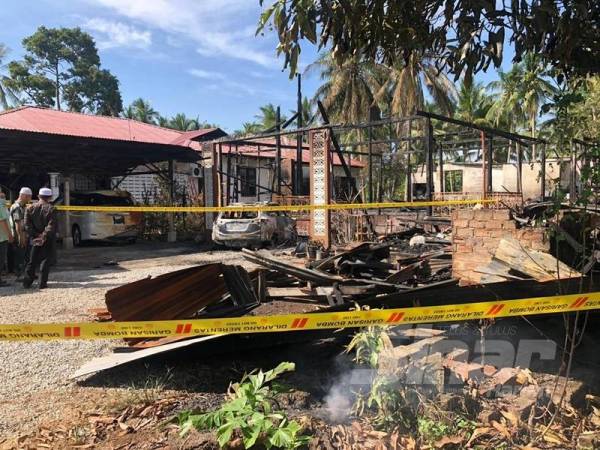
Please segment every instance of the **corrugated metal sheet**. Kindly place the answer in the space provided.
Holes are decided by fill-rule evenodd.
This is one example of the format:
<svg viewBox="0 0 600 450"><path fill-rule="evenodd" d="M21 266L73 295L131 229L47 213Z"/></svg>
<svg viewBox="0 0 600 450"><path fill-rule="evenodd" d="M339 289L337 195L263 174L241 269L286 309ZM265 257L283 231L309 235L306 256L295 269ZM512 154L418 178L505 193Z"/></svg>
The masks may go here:
<svg viewBox="0 0 600 450"><path fill-rule="evenodd" d="M190 140L197 136L214 131L214 129L202 130L195 130L193 134L170 129L129 119L114 117L90 115L80 113L61 111L45 108L29 106L25 106L0 113L0 128L12 130L101 139L173 145L180 145L188 147L194 147L198 144Z"/></svg>

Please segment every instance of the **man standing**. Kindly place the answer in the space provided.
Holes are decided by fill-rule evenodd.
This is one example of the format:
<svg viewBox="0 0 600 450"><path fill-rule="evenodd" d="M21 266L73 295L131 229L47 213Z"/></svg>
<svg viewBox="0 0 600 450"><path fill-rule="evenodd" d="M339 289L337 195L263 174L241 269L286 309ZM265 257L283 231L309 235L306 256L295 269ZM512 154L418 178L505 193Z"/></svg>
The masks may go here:
<svg viewBox="0 0 600 450"><path fill-rule="evenodd" d="M32 197L32 190L28 187L24 187L20 190L18 199L11 205L10 212L11 229L14 239L12 247L14 271L18 277L22 277L25 266L28 247L28 238L25 229L25 225L24 221L26 208L30 202Z"/></svg>
<svg viewBox="0 0 600 450"><path fill-rule="evenodd" d="M7 263L8 249L9 243L13 242L13 236L9 224L9 213L6 204L6 198L4 193L0 191L0 287L7 285L6 281L1 279L2 272L5 270Z"/></svg>
<svg viewBox="0 0 600 450"><path fill-rule="evenodd" d="M31 246L31 251L29 259L27 263L23 280L23 286L27 288L31 287L38 265L40 269L40 279L39 288L43 289L47 287L48 276L55 246L56 230L56 214L54 206L50 202L52 195L52 190L48 188L40 188L38 195L39 201L32 206L26 209L25 218L25 230L28 234Z"/></svg>

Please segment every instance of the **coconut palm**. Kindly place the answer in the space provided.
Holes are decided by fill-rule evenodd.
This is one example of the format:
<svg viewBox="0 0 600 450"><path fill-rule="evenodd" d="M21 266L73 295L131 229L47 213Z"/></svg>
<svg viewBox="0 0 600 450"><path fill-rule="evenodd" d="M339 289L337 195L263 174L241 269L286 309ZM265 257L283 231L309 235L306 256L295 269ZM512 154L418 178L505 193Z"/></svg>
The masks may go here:
<svg viewBox="0 0 600 450"><path fill-rule="evenodd" d="M8 86L7 82L11 79L3 73L7 66L8 65L2 64L3 59L5 58L8 53L8 48L4 44L0 43L0 104L3 109L7 109L19 103L19 99L16 92Z"/></svg>
<svg viewBox="0 0 600 450"><path fill-rule="evenodd" d="M535 138L537 135L537 120L541 107L545 102L549 98L557 91L547 78L547 69L542 63L538 55L531 53L525 55L522 63L521 82L521 100L523 104L523 109L527 116L531 136Z"/></svg>
<svg viewBox="0 0 600 450"><path fill-rule="evenodd" d="M277 116L276 107L270 103L260 107L260 113L255 116L263 130L275 127L277 123ZM280 121L282 122L286 120L286 118L284 115L280 115Z"/></svg>
<svg viewBox="0 0 600 450"><path fill-rule="evenodd" d="M159 117L159 113L155 110L151 106L150 102L142 98L136 98L126 110L127 115L131 113L133 117L129 117L142 122L155 124ZM130 112L129 108L133 109Z"/></svg>
<svg viewBox="0 0 600 450"><path fill-rule="evenodd" d="M302 122L303 126L310 125L315 117L314 110L314 105L306 96L302 100ZM292 114L294 115L296 114L296 110L291 110Z"/></svg>
<svg viewBox="0 0 600 450"><path fill-rule="evenodd" d="M490 125L487 115L489 110L492 105L492 99L487 93L486 89L482 83L466 83L462 81L458 93L455 109L455 117L459 119L481 125Z"/></svg>
<svg viewBox="0 0 600 450"><path fill-rule="evenodd" d="M442 113L446 115L452 115L458 94L454 83L443 73L437 69L429 56L413 53L407 62L390 67L378 67L378 70L383 70L386 75L386 80L376 92L375 98L380 102L389 103L390 114L402 117L412 115L417 110L424 109L426 93L427 92Z"/></svg>
<svg viewBox="0 0 600 450"><path fill-rule="evenodd" d="M184 113L178 113L170 119L168 123L168 127L171 128L182 131L186 131L197 130L199 127L199 120L187 117Z"/></svg>
<svg viewBox="0 0 600 450"><path fill-rule="evenodd" d="M490 83L488 87L495 99L492 104L486 116L487 120L495 126L499 126L502 122L506 123L511 132L516 131L518 127L522 126L526 119L526 115L523 107L521 82L523 74L522 65L516 64L507 72L500 70L498 72L499 79Z"/></svg>
<svg viewBox="0 0 600 450"><path fill-rule="evenodd" d="M344 123L357 123L380 118L380 112L374 94L380 86L377 76L378 67L363 62L357 57L351 58L339 65L334 60L330 53L321 54L315 62L307 67L306 72L310 73L318 70L323 83L316 91L313 101L321 100L328 113L333 121Z"/></svg>
<svg viewBox="0 0 600 450"><path fill-rule="evenodd" d="M159 115L156 121L156 124L161 127L165 128L169 128L170 126L170 121L168 117L164 116L159 114Z"/></svg>

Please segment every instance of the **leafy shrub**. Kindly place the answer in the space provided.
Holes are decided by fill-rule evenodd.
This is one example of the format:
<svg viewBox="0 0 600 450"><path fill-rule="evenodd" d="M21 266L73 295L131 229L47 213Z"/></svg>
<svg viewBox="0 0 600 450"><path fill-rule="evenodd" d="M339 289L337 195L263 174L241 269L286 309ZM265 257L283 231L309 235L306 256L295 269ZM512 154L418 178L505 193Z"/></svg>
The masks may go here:
<svg viewBox="0 0 600 450"><path fill-rule="evenodd" d="M282 373L295 370L295 363L283 362L273 369L266 372L260 370L255 373L245 374L241 381L232 385L229 390L228 395L229 399L216 411L198 414L191 412L184 412L178 417L181 428L181 435L185 435L193 428L200 430L216 430L219 445L222 449L236 437L241 437L245 449L249 449L256 445L267 448L294 449L306 444L310 438L301 434L301 427L295 420L289 420L283 412L273 409L277 404L274 396L284 391L284 387L273 381Z"/></svg>

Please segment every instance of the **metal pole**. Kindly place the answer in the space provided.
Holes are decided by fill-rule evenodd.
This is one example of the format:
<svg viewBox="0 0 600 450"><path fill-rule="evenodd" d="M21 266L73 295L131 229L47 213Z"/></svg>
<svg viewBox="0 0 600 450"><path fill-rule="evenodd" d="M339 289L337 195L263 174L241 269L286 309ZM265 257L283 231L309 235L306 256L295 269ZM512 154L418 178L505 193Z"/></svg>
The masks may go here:
<svg viewBox="0 0 600 450"><path fill-rule="evenodd" d="M484 199L487 195L487 182L486 161L487 157L486 156L486 139L485 132L482 131L480 134L481 144L481 154L482 166L483 184L482 189Z"/></svg>
<svg viewBox="0 0 600 450"><path fill-rule="evenodd" d="M296 139L297 139L296 160L296 181L294 190L296 195L301 195L302 191L303 171L303 158L302 133L298 133ZM303 113L301 81L301 74L297 74L297 128L301 129L303 125Z"/></svg>
<svg viewBox="0 0 600 450"><path fill-rule="evenodd" d="M255 177L255 182L257 186L260 182L260 145L258 145L257 148L257 155L255 167L256 174ZM255 187L256 191L256 198L257 202L260 202L260 189L259 189Z"/></svg>
<svg viewBox="0 0 600 450"><path fill-rule="evenodd" d="M169 200L170 206L174 206L175 196L175 165L173 160L169 160L168 163L169 189ZM168 213L168 229L167 242L176 242L175 217L174 213Z"/></svg>
<svg viewBox="0 0 600 450"><path fill-rule="evenodd" d="M280 134L281 128L281 123L280 108L281 107L277 106L276 115L276 129L278 134L276 136L276 150L275 173L275 180L276 191L278 195L281 195L281 138Z"/></svg>
<svg viewBox="0 0 600 450"><path fill-rule="evenodd" d="M493 141L492 143L493 136L488 137L487 160L487 192L491 195L493 192L493 182L492 178L493 170Z"/></svg>
<svg viewBox="0 0 600 450"><path fill-rule="evenodd" d="M219 150L218 154L219 162L218 160L219 165L218 182L219 189L218 191L219 201L218 206L224 206L223 191L223 158L222 145L223 144L219 143Z"/></svg>
<svg viewBox="0 0 600 450"><path fill-rule="evenodd" d="M517 192L521 194L522 195L523 194L522 179L522 161L523 153L521 145L518 141L516 144L517 154Z"/></svg>
<svg viewBox="0 0 600 450"><path fill-rule="evenodd" d="M373 168L372 137L372 128L370 125L367 129L368 133L368 170L369 202L373 202Z"/></svg>
<svg viewBox="0 0 600 450"><path fill-rule="evenodd" d="M433 137L433 129L431 119L427 118L425 126L425 147L426 151L427 173L427 181L426 186L427 200L432 201L434 192L433 179L433 148L434 144ZM427 207L428 213L431 216L433 212L433 208L430 206Z"/></svg>
<svg viewBox="0 0 600 450"><path fill-rule="evenodd" d="M407 145L407 156L406 179L406 201L412 201L412 180L411 157L411 148L412 140L411 142L412 134L412 119L408 121L409 139Z"/></svg>
<svg viewBox="0 0 600 450"><path fill-rule="evenodd" d="M443 147L442 145L438 143L438 155L439 177L439 191L442 196L440 199L443 200L443 194L445 191L444 175L443 164Z"/></svg>
<svg viewBox="0 0 600 450"><path fill-rule="evenodd" d="M576 174L577 168L577 160L576 156L577 152L577 147L575 143L571 142L571 154L570 163L571 169L570 171L571 175L570 179L569 188L570 203L574 203L576 199L576 188L577 172Z"/></svg>

